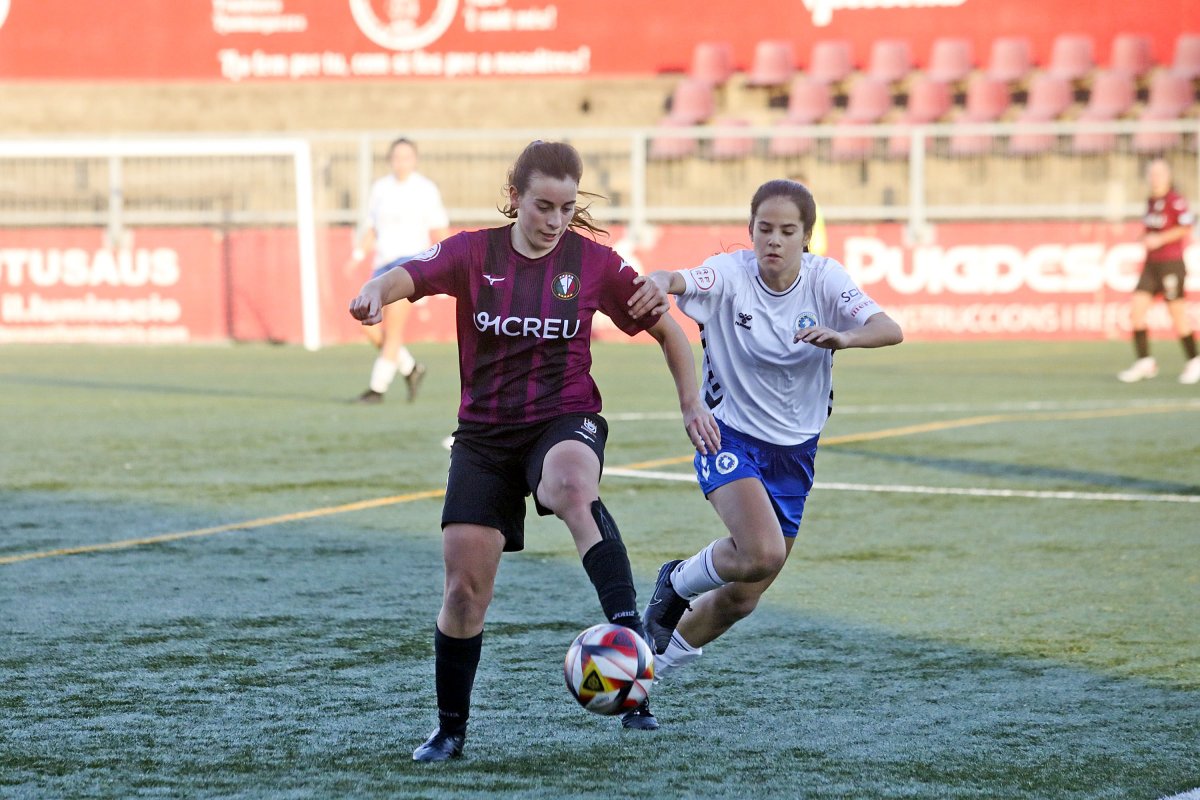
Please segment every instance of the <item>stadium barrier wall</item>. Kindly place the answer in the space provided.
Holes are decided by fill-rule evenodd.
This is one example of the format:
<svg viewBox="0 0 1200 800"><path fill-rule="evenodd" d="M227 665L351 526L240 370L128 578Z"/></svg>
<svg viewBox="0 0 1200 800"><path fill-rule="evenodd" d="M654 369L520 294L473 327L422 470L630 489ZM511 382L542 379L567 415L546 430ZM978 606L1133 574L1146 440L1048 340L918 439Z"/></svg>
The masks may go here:
<svg viewBox="0 0 1200 800"><path fill-rule="evenodd" d="M293 229L263 227L221 232L198 228L152 228L131 232L120 249L107 247L102 229L44 228L6 231L0 251L0 342L165 343L240 341L304 342L296 240ZM924 243L907 242L906 227L898 223L829 225L830 255L843 262L862 288L902 323L909 339L1123 339L1129 334L1128 301L1143 260L1139 223L952 223L936 224ZM610 243L640 270L687 268L718 252L751 246L745 226L668 224L653 228L653 235L640 244L630 241L625 226L612 226ZM361 341L362 331L345 309L366 276L348 274L338 267L323 269L319 277L320 324L324 344ZM452 341L455 336L454 300L435 296L418 302L407 332L413 341ZM341 253L351 248L352 229L340 226L320 229L318 250ZM1200 242L1187 247L1190 292L1200 291ZM1154 335L1172 335L1165 309L1158 303L1151 318ZM600 338L627 339L605 319L597 318ZM1194 325L1200 330L1200 306L1190 305ZM695 341L695 326L680 319Z"/></svg>

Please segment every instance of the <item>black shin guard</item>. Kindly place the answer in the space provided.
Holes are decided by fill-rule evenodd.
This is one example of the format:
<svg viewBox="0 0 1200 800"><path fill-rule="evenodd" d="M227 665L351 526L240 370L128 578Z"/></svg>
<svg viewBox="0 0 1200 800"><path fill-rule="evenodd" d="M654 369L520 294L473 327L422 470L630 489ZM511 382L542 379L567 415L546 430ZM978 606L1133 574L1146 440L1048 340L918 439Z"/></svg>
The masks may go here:
<svg viewBox="0 0 1200 800"><path fill-rule="evenodd" d="M1149 349L1148 330L1144 329L1139 330L1135 329L1133 332L1133 340L1135 352L1137 358L1144 358L1148 357L1150 353Z"/></svg>
<svg viewBox="0 0 1200 800"><path fill-rule="evenodd" d="M435 626L434 642L435 654L435 676L439 723L440 728L446 733L461 733L465 731L469 712L471 693L481 653L482 633L466 639L453 638L444 634Z"/></svg>
<svg viewBox="0 0 1200 800"><path fill-rule="evenodd" d="M582 562L585 570L596 589L602 609L610 622L636 628L640 623L640 617L637 611L635 588L628 556L615 522L601 501L593 502L591 508L601 534L602 540L590 549L583 557Z"/></svg>
<svg viewBox="0 0 1200 800"><path fill-rule="evenodd" d="M1197 357L1197 345L1194 333L1179 338L1187 360L1193 359Z"/></svg>

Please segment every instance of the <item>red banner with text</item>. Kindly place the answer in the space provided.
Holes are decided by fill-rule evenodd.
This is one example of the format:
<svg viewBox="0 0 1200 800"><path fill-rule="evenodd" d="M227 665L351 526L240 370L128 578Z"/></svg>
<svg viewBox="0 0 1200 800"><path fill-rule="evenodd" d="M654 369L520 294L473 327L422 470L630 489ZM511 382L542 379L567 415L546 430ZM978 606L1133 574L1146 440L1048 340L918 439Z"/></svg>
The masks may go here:
<svg viewBox="0 0 1200 800"><path fill-rule="evenodd" d="M806 66L813 42L826 38L850 41L858 67L865 65L876 39L906 39L919 66L925 64L935 37L963 36L972 42L977 62L985 59L996 36L1028 36L1039 64L1049 59L1054 37L1063 31L1091 35L1097 61L1106 64L1113 36L1125 31L1149 34L1156 63L1169 63L1178 33L1196 24L1194 0L1149 0L1143 3L1080 3L1073 0L759 0L753 3L712 2L698 5L690 0L609 0L597 3L527 0L121 0L100 5L79 0L0 0L0 78L8 80L155 81L168 80L268 81L649 74L686 69L697 41L726 41L732 45L738 67L748 68L760 39L792 41L800 66Z"/></svg>
<svg viewBox="0 0 1200 800"><path fill-rule="evenodd" d="M125 343L172 343L234 340L302 342L300 282L295 229L212 230L183 228L134 230L123 247L110 248L98 229L29 229L0 231L0 343L37 342ZM901 323L909 340L1122 339L1129 335L1128 303L1143 261L1139 224L1057 223L958 223L938 225L929 244L908 245L901 225L829 225L830 255L841 261L864 290ZM610 244L642 271L693 267L714 253L750 246L746 227L669 225L656 228L649 240L634 248L614 226ZM367 275L348 274L340 267L353 244L349 228L325 229L317 246L329 265L318 276L321 339L328 344L361 340L362 332L345 308ZM434 296L418 302L407 333L412 340L452 341L455 337L454 300ZM1200 291L1200 243L1191 243L1186 252L1190 296ZM1150 321L1154 335L1172 336L1168 315L1162 302L1155 304ZM604 318L595 327L601 338L626 339ZM1200 330L1200 303L1188 305L1194 327ZM679 319L695 340L695 325Z"/></svg>

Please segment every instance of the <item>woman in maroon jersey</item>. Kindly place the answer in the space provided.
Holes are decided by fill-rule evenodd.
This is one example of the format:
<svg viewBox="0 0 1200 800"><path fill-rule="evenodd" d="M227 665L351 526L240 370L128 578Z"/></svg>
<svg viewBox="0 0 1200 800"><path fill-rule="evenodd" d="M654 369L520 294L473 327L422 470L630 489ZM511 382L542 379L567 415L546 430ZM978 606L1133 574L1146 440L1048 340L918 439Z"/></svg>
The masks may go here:
<svg viewBox="0 0 1200 800"><path fill-rule="evenodd" d="M1146 262L1132 297L1131 320L1136 362L1118 375L1119 380L1129 383L1152 378L1158 374L1158 366L1149 349L1147 315L1155 295L1162 294L1185 353L1186 363L1179 377L1180 383L1193 384L1200 382L1200 365L1195 338L1187 314L1184 290L1185 276L1184 247L1194 219L1186 200L1173 189L1170 166L1162 159L1155 159L1148 165L1147 176L1150 192L1146 214L1143 219L1145 230L1142 239L1147 251Z"/></svg>
<svg viewBox="0 0 1200 800"><path fill-rule="evenodd" d="M590 341L594 313L601 311L629 336L646 330L659 342L674 380L687 433L697 448L716 448L720 433L698 393L692 350L681 328L666 313L667 297L608 248L574 230L600 231L577 202L583 162L569 144L535 141L525 148L508 174L507 226L457 234L366 284L350 305L351 314L366 325L378 322L384 304L438 293L456 297L461 396L442 520L446 581L434 636L438 727L414 753L414 761L440 761L461 755L484 623L502 552L522 550L525 498L532 493L539 515L555 514L566 523L608 620L642 632L628 556L615 523L598 495L607 429L591 367ZM653 729L659 725L645 704L621 718L626 728Z"/></svg>

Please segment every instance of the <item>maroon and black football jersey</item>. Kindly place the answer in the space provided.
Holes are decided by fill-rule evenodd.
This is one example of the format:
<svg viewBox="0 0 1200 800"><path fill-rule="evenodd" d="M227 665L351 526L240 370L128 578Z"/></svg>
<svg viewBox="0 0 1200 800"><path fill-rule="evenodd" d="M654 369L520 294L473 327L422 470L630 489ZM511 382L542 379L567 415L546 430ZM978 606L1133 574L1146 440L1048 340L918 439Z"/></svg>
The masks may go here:
<svg viewBox="0 0 1200 800"><path fill-rule="evenodd" d="M1161 232L1180 226L1190 227L1194 222L1194 217L1189 210L1187 200L1173 190L1162 197L1150 197L1143 221L1148 232ZM1147 253L1147 260L1152 262L1175 261L1183 260L1186 241L1185 237L1166 244Z"/></svg>
<svg viewBox="0 0 1200 800"><path fill-rule="evenodd" d="M612 250L569 229L551 252L537 259L526 258L512 247L510 226L458 233L404 264L416 286L412 301L433 293L455 296L462 396L458 419L465 421L506 424L535 422L570 413L600 412L601 397L591 374L590 342L593 316L599 310L611 318L619 329L632 336L656 323L657 315L636 320L628 315L626 303L635 291L636 271Z"/></svg>

